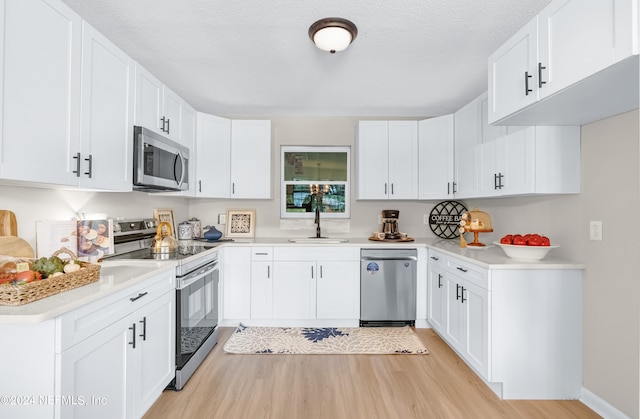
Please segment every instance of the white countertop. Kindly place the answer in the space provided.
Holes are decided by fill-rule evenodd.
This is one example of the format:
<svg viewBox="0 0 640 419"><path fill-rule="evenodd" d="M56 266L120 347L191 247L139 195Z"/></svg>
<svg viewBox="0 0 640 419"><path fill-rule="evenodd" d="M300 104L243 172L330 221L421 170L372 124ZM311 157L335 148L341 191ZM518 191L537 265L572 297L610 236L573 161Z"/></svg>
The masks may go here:
<svg viewBox="0 0 640 419"><path fill-rule="evenodd" d="M125 260L102 261L99 281L21 306L0 306L0 324L19 323L33 323L47 320L147 279L163 270L175 269L178 262L173 260L162 261L148 260L129 261ZM209 243L193 240L192 245L213 246L208 252L214 252L224 247L247 246L266 246L321 247L413 248L426 247L461 259L487 269L513 270L522 269L584 269L584 265L554 258L552 254L541 261L521 261L508 258L499 246L489 245L483 248L468 247L462 250L457 239L447 240L441 239L417 238L411 242L395 242L373 241L363 238L342 237L348 242L342 243L293 243L284 237L271 237Z"/></svg>
<svg viewBox="0 0 640 419"><path fill-rule="evenodd" d="M0 324L17 323L34 323L48 320L88 303L107 296L127 287L134 285L164 270L175 270L175 261L158 262L154 261L114 261L102 266L100 270L100 279L96 282L67 291L29 303L17 306L0 306Z"/></svg>

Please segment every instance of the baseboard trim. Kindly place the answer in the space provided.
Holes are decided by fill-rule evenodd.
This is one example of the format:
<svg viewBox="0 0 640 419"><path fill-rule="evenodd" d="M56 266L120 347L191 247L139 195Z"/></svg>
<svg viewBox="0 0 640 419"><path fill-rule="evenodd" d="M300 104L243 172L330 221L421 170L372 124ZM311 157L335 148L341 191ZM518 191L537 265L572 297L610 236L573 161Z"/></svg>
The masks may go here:
<svg viewBox="0 0 640 419"><path fill-rule="evenodd" d="M599 397L595 394L584 387L582 387L580 401L600 415L607 419L630 419L629 417L604 400Z"/></svg>

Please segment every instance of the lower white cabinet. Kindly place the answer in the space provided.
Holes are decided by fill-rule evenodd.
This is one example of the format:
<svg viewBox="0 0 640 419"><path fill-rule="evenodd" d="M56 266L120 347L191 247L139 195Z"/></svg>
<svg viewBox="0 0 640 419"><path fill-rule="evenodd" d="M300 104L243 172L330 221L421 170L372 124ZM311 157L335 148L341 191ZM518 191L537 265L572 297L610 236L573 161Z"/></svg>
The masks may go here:
<svg viewBox="0 0 640 419"><path fill-rule="evenodd" d="M466 259L429 249L428 263L429 299L428 320L435 330L499 397L506 399L578 399L581 393L582 270L578 268L546 268L542 265L522 266L487 268Z"/></svg>
<svg viewBox="0 0 640 419"><path fill-rule="evenodd" d="M228 247L223 249L223 266L222 270L223 280L223 289L222 318L226 320L236 320L249 319L251 311L251 247Z"/></svg>
<svg viewBox="0 0 640 419"><path fill-rule="evenodd" d="M236 326L238 321L258 325L272 325L276 324L291 325L301 324L314 325L328 324L356 326L360 313L359 247L319 247L291 246L272 247L264 246L241 247L230 246L223 249L224 266L223 271L223 319L221 324L227 326Z"/></svg>
<svg viewBox="0 0 640 419"><path fill-rule="evenodd" d="M131 293L109 302L106 306L101 302L82 308L62 317L60 322L63 329L76 328L71 331L63 332L61 345L63 349L69 341L83 339L58 355L60 368L59 395L63 397L74 397L78 403L60 403L57 418L141 418L175 376L175 278L172 273L146 283ZM114 322L90 335L90 330L105 320L105 316Z"/></svg>
<svg viewBox="0 0 640 419"><path fill-rule="evenodd" d="M12 403L0 405L0 417L11 417L27 419L52 418L62 419L73 418L141 418L175 376L175 275L173 266L157 272L140 282L50 319L34 323L0 324L0 336L15 345L4 345L0 350L0 369L4 376L13 378L0 383L0 393L22 398ZM100 281L113 281L113 276L105 275ZM87 286L103 286L96 283Z"/></svg>
<svg viewBox="0 0 640 419"><path fill-rule="evenodd" d="M274 270L276 275L273 282L273 309L274 318L279 319L299 319L306 320L316 318L316 282L317 270L315 260L291 261L280 261L276 260L274 263ZM303 255L308 257L311 255Z"/></svg>

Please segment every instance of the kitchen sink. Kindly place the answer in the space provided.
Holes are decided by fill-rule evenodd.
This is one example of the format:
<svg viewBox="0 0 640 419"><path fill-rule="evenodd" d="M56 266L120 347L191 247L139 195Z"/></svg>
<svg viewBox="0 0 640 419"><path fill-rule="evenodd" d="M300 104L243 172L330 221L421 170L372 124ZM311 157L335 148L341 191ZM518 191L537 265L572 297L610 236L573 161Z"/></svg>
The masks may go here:
<svg viewBox="0 0 640 419"><path fill-rule="evenodd" d="M303 244L334 244L345 243L349 241L346 239L336 239L321 237L323 238L301 238L289 239L289 242Z"/></svg>

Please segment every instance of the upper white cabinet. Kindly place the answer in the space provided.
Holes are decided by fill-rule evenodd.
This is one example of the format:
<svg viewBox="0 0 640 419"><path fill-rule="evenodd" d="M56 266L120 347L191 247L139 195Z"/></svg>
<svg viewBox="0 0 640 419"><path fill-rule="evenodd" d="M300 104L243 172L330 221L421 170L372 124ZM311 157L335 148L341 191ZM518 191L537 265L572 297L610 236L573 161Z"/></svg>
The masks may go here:
<svg viewBox="0 0 640 419"><path fill-rule="evenodd" d="M268 199L271 195L271 125L269 120L232 120L198 112L197 114L196 191L195 196L200 197L250 199Z"/></svg>
<svg viewBox="0 0 640 419"><path fill-rule="evenodd" d="M31 0L13 1L0 1L0 7L3 12L2 33L3 38L0 71L1 114L2 134L0 152L0 178L6 179L67 185L77 185L78 178L75 172L80 158L74 159L80 151L81 57L82 49L81 18L59 0Z"/></svg>
<svg viewBox="0 0 640 419"><path fill-rule="evenodd" d="M0 178L5 179L114 191L131 191L132 185L133 60L63 4L55 0L1 1L4 12L4 49L2 55L2 145L0 153ZM25 166L24 159L28 156L30 164Z"/></svg>
<svg viewBox="0 0 640 419"><path fill-rule="evenodd" d="M418 182L419 190L418 199L452 199L455 178L454 167L454 118L453 113L440 117L419 121L418 132L419 136L418 145L419 160L418 169Z"/></svg>
<svg viewBox="0 0 640 419"><path fill-rule="evenodd" d="M513 125L580 125L636 108L638 104L638 57L638 19L638 0L555 0L495 52L488 59L489 89L489 122Z"/></svg>
<svg viewBox="0 0 640 419"><path fill-rule="evenodd" d="M462 108L454 114L455 179L452 186L452 191L456 198L472 198L478 196L478 182L477 175L479 168L479 149L481 145L482 127L481 114L481 96Z"/></svg>
<svg viewBox="0 0 640 419"><path fill-rule="evenodd" d="M197 116L196 145L196 175L195 179L196 197L230 197L230 178L231 132L231 120L224 118L199 112Z"/></svg>
<svg viewBox="0 0 640 419"><path fill-rule="evenodd" d="M231 120L231 198L242 199L271 199L271 122L267 120Z"/></svg>
<svg viewBox="0 0 640 419"><path fill-rule="evenodd" d="M357 199L418 199L418 121L360 121L356 141L357 191Z"/></svg>
<svg viewBox="0 0 640 419"><path fill-rule="evenodd" d="M134 61L86 22L83 22L82 110L82 118L81 127L82 139L77 169L80 168L79 179L80 186L109 190L132 191L132 170L133 156L132 133L134 106Z"/></svg>
<svg viewBox="0 0 640 419"><path fill-rule="evenodd" d="M480 150L480 165L478 174L479 188L478 195L483 197L531 194L541 194L580 193L580 126L510 126L506 127L483 124L482 144ZM482 99L483 121L486 121L487 101Z"/></svg>
<svg viewBox="0 0 640 419"><path fill-rule="evenodd" d="M192 138L183 138L183 123L189 123L188 115L193 113L193 109L182 99L147 70L138 63L135 64L135 124L150 129L187 147L192 147Z"/></svg>

